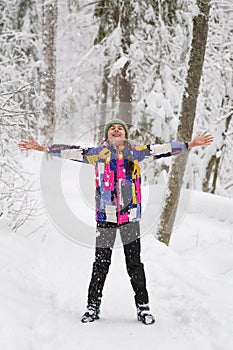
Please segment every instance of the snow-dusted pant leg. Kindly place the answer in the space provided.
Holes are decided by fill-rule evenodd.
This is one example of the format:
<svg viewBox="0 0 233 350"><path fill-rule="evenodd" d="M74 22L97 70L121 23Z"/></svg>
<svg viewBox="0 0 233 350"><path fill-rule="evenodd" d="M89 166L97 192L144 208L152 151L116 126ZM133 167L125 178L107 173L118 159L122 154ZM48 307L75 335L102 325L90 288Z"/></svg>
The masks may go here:
<svg viewBox="0 0 233 350"><path fill-rule="evenodd" d="M109 269L111 262L112 250L115 241L117 228L120 229L121 238L124 245L124 251L127 269L135 295L135 301L136 305L141 304L148 304L148 293L146 287L146 281L144 269L144 265L141 263L140 252L141 254L140 231L139 222L133 222L131 223L124 224L119 227L117 225L109 223L97 223L97 232L95 256L95 260L93 267L91 279L88 291L88 304L95 304L99 306L101 302L103 288Z"/></svg>
<svg viewBox="0 0 233 350"><path fill-rule="evenodd" d="M97 224L97 233L95 255L95 262L93 263L93 267L91 279L88 291L88 304L95 304L98 306L100 306L104 284L109 270L109 267L111 263L112 249L115 241L117 228L116 225L106 224Z"/></svg>
<svg viewBox="0 0 233 350"><path fill-rule="evenodd" d="M143 262L142 264L140 254L141 253L140 230L139 222L132 222L121 226L120 230L121 234L121 238L124 245L124 251L127 269L130 278L131 284L135 293L135 301L136 305L141 304L146 304L149 302L148 298L148 294L146 286L146 281Z"/></svg>

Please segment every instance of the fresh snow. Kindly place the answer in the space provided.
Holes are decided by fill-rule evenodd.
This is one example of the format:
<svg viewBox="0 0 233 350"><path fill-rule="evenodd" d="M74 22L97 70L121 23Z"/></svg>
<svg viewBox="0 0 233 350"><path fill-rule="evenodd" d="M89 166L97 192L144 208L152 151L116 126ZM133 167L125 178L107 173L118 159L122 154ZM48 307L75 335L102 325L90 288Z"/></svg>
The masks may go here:
<svg viewBox="0 0 233 350"><path fill-rule="evenodd" d="M147 200L145 213L146 221L142 220L142 230L148 225L151 229L142 237L142 257L145 267L151 308L157 320L153 326L145 326L137 321L132 289L126 271L122 247L117 246L113 252L112 263L105 287L100 320L90 324L82 324L79 319L85 309L87 292L95 249L77 244L60 233L46 217L35 218L35 223L29 222L16 233L11 232L2 219L0 225L0 272L1 276L0 319L0 350L91 350L96 349L107 350L132 349L136 350L151 348L161 350L233 350L233 253L233 219L232 215L233 199L192 191L186 200L186 206L180 205L180 212L172 238L170 247L163 245L153 237L153 220L161 199L161 194ZM38 172L38 157L28 157L24 164L27 170ZM44 227L33 232L32 226L38 221L38 225L45 222ZM71 204L80 201L70 192ZM71 179L66 174L66 187L70 188ZM151 186L148 190L155 191L159 188ZM89 230L93 231L95 227L91 224ZM81 166L75 163L75 168Z"/></svg>

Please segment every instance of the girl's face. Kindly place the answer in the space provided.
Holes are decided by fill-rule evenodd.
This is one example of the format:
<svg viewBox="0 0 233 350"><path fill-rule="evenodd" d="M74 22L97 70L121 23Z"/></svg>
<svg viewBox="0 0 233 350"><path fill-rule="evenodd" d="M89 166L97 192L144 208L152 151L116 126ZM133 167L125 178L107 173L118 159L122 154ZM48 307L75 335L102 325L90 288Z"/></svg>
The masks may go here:
<svg viewBox="0 0 233 350"><path fill-rule="evenodd" d="M123 144L124 140L126 139L126 135L125 130L122 126L123 125L117 124L113 124L108 130L108 141L112 144L116 145L120 145Z"/></svg>

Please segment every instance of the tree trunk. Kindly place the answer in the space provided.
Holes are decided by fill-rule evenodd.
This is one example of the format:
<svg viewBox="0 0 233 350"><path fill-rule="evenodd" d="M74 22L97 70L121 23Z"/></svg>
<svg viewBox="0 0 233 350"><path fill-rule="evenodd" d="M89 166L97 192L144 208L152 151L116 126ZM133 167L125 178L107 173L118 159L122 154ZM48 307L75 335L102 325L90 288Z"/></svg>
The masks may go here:
<svg viewBox="0 0 233 350"><path fill-rule="evenodd" d="M127 79L127 69L128 69L130 65L129 61L128 60L126 63L119 74L119 89L118 94L120 103L119 108L119 114L120 118L124 120L129 126L130 127L132 123L132 107L131 103L132 99L132 87L130 75Z"/></svg>
<svg viewBox="0 0 233 350"><path fill-rule="evenodd" d="M132 32L134 24L132 14L133 14L131 2L113 1L99 0L95 10L95 16L100 19L100 24L98 34L94 42L96 44L101 44L106 37L107 37L119 26L121 30L121 43L117 49L115 48L107 47L105 52L106 60L103 77L101 103L106 105L106 109L104 105L101 106L101 124L106 122L106 115L103 114L108 111L108 104L111 104L115 110L112 116L116 116L122 118L130 127L132 120L132 110L131 106L132 94L132 90L129 71L131 62L127 61L117 74L109 78L110 66L112 64L120 58L120 52L122 51L126 57L128 54L128 49L130 45L130 33Z"/></svg>
<svg viewBox="0 0 233 350"><path fill-rule="evenodd" d="M133 92L131 78L130 66L130 62L128 59L118 74L117 78L118 82L118 89L119 111L118 109L119 117L122 119L130 126L132 125L132 104L131 106L132 98L132 94ZM129 3L125 2L121 4L119 19L122 32L121 44L122 50L125 56L128 56L129 48L131 44L130 35L133 34L136 24L137 20L132 17L133 10L132 3L128 2Z"/></svg>
<svg viewBox="0 0 233 350"><path fill-rule="evenodd" d="M44 70L42 74L42 88L44 100L43 103L43 118L44 124L42 129L42 133L45 138L44 142L49 144L52 140L55 128L56 112L56 106L55 102L56 96L56 40L57 26L58 4L57 0L49 1L43 0L42 11L42 16L43 46L44 66Z"/></svg>
<svg viewBox="0 0 233 350"><path fill-rule="evenodd" d="M106 116L108 112L107 103L108 92L109 76L109 63L107 63L104 68L103 73L102 83L100 93L99 103L100 103L99 111L100 115L98 123L98 125L96 125L96 129L94 137L95 138L94 142L98 144L102 141L104 133L104 126L106 122Z"/></svg>
<svg viewBox="0 0 233 350"><path fill-rule="evenodd" d="M226 119L225 122L225 129L223 133L222 134L222 143L221 147L217 150L219 152L216 154L212 155L212 156L206 168L206 174L205 179L203 182L203 186L202 188L204 192L209 192L214 194L216 192L217 180L219 175L220 167L221 162L224 156L224 152L226 148L226 137L233 115L233 113L230 113ZM225 96L222 101L222 107L223 109L224 105L229 104L230 100L229 96ZM210 183L211 181L211 177L212 179L212 183Z"/></svg>
<svg viewBox="0 0 233 350"><path fill-rule="evenodd" d="M190 140L192 136L195 117L198 94L202 72L208 33L208 22L210 7L210 0L197 0L197 4L199 9L199 14L193 18L193 36L189 62L189 67L186 82L186 88L183 95L181 116L178 131L178 140L184 141L186 140ZM157 235L159 240L169 246L169 244L175 220L182 183L185 170L188 158L188 153L176 157L173 163L168 184L168 194L165 200L165 204L160 218L160 222Z"/></svg>

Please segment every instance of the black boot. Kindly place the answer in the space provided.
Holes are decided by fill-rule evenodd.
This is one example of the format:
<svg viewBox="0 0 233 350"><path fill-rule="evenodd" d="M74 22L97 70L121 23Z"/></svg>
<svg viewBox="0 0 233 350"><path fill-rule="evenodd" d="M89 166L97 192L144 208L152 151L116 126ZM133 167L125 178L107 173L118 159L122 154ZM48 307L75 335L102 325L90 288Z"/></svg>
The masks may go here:
<svg viewBox="0 0 233 350"><path fill-rule="evenodd" d="M95 304L88 304L87 307L87 309L83 316L81 318L81 322L84 323L92 322L99 319L100 317L99 318L100 313L99 306L98 306Z"/></svg>
<svg viewBox="0 0 233 350"><path fill-rule="evenodd" d="M137 305L137 316L138 320L147 325L152 324L155 322L155 318L153 316L150 312L149 305L147 304L143 304L141 305Z"/></svg>

